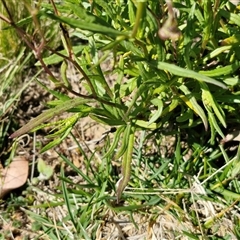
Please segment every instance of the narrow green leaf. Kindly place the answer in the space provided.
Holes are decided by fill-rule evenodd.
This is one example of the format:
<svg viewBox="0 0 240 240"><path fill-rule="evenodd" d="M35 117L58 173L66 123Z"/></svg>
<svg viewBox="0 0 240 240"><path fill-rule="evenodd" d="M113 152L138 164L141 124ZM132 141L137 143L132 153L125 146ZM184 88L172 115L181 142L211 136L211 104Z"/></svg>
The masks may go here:
<svg viewBox="0 0 240 240"><path fill-rule="evenodd" d="M229 86L235 86L240 84L240 79L239 81L238 77L235 77L231 78L227 78L222 81Z"/></svg>
<svg viewBox="0 0 240 240"><path fill-rule="evenodd" d="M66 205L69 213L70 218L73 224L75 229L76 229L78 224L77 223L73 214L73 212L71 208L71 205L69 199L67 187L65 182L63 181L61 181L62 185L63 196L65 200ZM65 178L63 177L65 177L64 173L64 169L62 164L61 169L61 177Z"/></svg>
<svg viewBox="0 0 240 240"><path fill-rule="evenodd" d="M65 133L65 131L66 131L70 128L72 129L78 120L82 115L81 113L76 113L78 114L75 114L65 119L57 126L56 127L58 130L53 133L48 135L47 137L50 138L55 137L61 134ZM55 130L54 128L53 130Z"/></svg>
<svg viewBox="0 0 240 240"><path fill-rule="evenodd" d="M137 121L133 121L136 125L142 128L149 129L153 129L153 130L157 128L157 124L155 123L153 123L149 125L149 122L142 120L135 120Z"/></svg>
<svg viewBox="0 0 240 240"><path fill-rule="evenodd" d="M187 111L186 111L180 115L180 116L176 118L176 121L181 123L182 122L189 121L193 119L193 112L192 110L188 108Z"/></svg>
<svg viewBox="0 0 240 240"><path fill-rule="evenodd" d="M80 29L89 31L95 33L102 33L111 36L116 37L125 35L126 36L130 35L126 32L121 32L112 28L108 27L99 24L83 21L85 20L81 20L67 17L60 17L53 14L49 12L48 12L44 14L52 19L53 19L59 22L67 24L72 27L74 28L78 28Z"/></svg>
<svg viewBox="0 0 240 240"><path fill-rule="evenodd" d="M213 50L213 51L208 54L203 58L203 62L206 62L211 59L214 58L220 54L231 49L233 47L230 45L228 46L223 46Z"/></svg>
<svg viewBox="0 0 240 240"><path fill-rule="evenodd" d="M122 139L121 145L117 152L115 156L116 159L119 159L126 151L129 144L129 138L131 131L131 126L129 123L125 128Z"/></svg>
<svg viewBox="0 0 240 240"><path fill-rule="evenodd" d="M87 23L96 23L100 24L104 26L111 26L105 21L104 21L102 17L98 17L98 16L93 14L89 11L85 11L87 10L79 4L78 3L72 4L68 2L67 5L68 6L70 11L73 11L76 16L80 19L84 20ZM104 1L105 5L107 5L109 7L108 3ZM101 5L100 5L101 7L103 6Z"/></svg>
<svg viewBox="0 0 240 240"><path fill-rule="evenodd" d="M93 115L100 116L106 118L118 120L119 119L118 114L118 112L117 114L115 108L114 108L111 106L103 105L103 108L98 108L100 107L94 108L93 107L91 114Z"/></svg>
<svg viewBox="0 0 240 240"><path fill-rule="evenodd" d="M232 22L234 24L235 24L240 27L240 16L238 14L232 13L228 11L222 9L221 8L219 12L220 14L221 15L227 19L230 20L230 24Z"/></svg>
<svg viewBox="0 0 240 240"><path fill-rule="evenodd" d="M108 150L104 155L102 158L104 158L102 159L109 157L112 153L113 155L113 153L117 146L119 142L121 134L124 132L125 126L122 126L118 127L118 128L116 132L115 131L113 142L109 149Z"/></svg>
<svg viewBox="0 0 240 240"><path fill-rule="evenodd" d="M128 6L128 15L131 26L132 25L135 23L136 15L135 17L136 13L136 8L132 1L129 1Z"/></svg>
<svg viewBox="0 0 240 240"><path fill-rule="evenodd" d="M184 85L182 85L179 87L182 92L187 96L189 100L192 105L193 109L194 112L199 115L202 120L203 123L206 131L208 128L208 122L207 117L203 109L198 103L196 99L191 93L187 87Z"/></svg>
<svg viewBox="0 0 240 240"><path fill-rule="evenodd" d="M216 184L213 186L211 186L211 190L212 190L220 194L228 201L232 201L237 200L237 202L240 198L240 194L238 193L233 192L226 189L222 187L220 187L220 184ZM214 186L217 185L219 186Z"/></svg>
<svg viewBox="0 0 240 240"><path fill-rule="evenodd" d="M209 110L208 109L209 122L211 122L214 128L223 139L225 137L217 122L215 117L213 113ZM214 130L213 132L215 132Z"/></svg>
<svg viewBox="0 0 240 240"><path fill-rule="evenodd" d="M149 121L149 125L151 125L153 123L161 116L163 108L163 103L161 99L157 98L153 99L150 101L154 104L153 105L157 107L157 110L150 119Z"/></svg>
<svg viewBox="0 0 240 240"><path fill-rule="evenodd" d="M216 101L215 100L209 90L208 86L204 83L200 83L202 88L202 99L205 107L209 112L210 110L208 109L213 109L214 112L219 120L226 129L226 127L225 116L223 111Z"/></svg>
<svg viewBox="0 0 240 240"><path fill-rule="evenodd" d="M64 58L56 54L51 54L49 57L43 58L44 63L47 65L52 65L60 63L63 59ZM85 46L83 45L79 45L77 46L73 46L73 48L72 49L75 55L78 56L80 52L84 49ZM60 53L60 54L65 56L68 57L68 54L66 50L65 49L58 52ZM41 64L39 61L34 65L37 66L41 66Z"/></svg>
<svg viewBox="0 0 240 240"><path fill-rule="evenodd" d="M103 124L111 126L116 126L126 124L121 120L109 118L98 116L94 114L89 114L90 117L97 122Z"/></svg>
<svg viewBox="0 0 240 240"><path fill-rule="evenodd" d="M162 112L162 116L164 116L173 111L179 104L179 100L174 98L173 97L171 104L170 102L170 106L169 104L166 108L164 108Z"/></svg>
<svg viewBox="0 0 240 240"><path fill-rule="evenodd" d="M131 167L132 157L134 142L134 132L132 128L129 136L128 141L127 149L124 154L123 158L122 167L122 178L119 180L117 188L117 202L119 202L123 191L127 185L130 179L131 171Z"/></svg>
<svg viewBox="0 0 240 240"><path fill-rule="evenodd" d="M194 13L201 26L204 26L205 24L204 18L202 14L202 12L199 8L195 8L197 9L194 9Z"/></svg>
<svg viewBox="0 0 240 240"><path fill-rule="evenodd" d="M60 144L68 135L71 132L72 128L73 127L68 127L70 128L63 129L65 130L63 134L59 137L50 142L45 146L42 148L40 153L46 152L47 150L51 149L56 146Z"/></svg>
<svg viewBox="0 0 240 240"><path fill-rule="evenodd" d="M67 61L62 61L62 63L60 69L61 78L63 82L63 83L67 88L71 89L71 85L69 81L68 82L67 72L68 64L67 66Z"/></svg>
<svg viewBox="0 0 240 240"><path fill-rule="evenodd" d="M204 26L202 35L202 48L205 49L207 44L208 43L210 39L212 34L214 34L214 30L213 25L214 21L213 20L213 10L211 1L205 1L203 5L204 15Z"/></svg>
<svg viewBox="0 0 240 240"><path fill-rule="evenodd" d="M220 87L225 89L227 88L225 84L214 79L204 75L196 72L192 70L182 68L175 65L164 62L159 62L157 63L157 68L166 71L168 71L174 75L175 75L187 78L192 78L197 80L201 82L203 81L208 83L213 84ZM149 65L153 66L151 65L156 66L156 65L152 64Z"/></svg>
<svg viewBox="0 0 240 240"><path fill-rule="evenodd" d="M89 185L94 186L95 186L95 185L89 176L88 176L81 171L81 169L75 166L72 161L71 161L66 157L63 155L59 154L60 156L67 165L69 166L84 179Z"/></svg>
<svg viewBox="0 0 240 240"><path fill-rule="evenodd" d="M238 46L239 46L240 40L240 34L233 34L233 35L229 37L222 40L221 43L223 45L228 45L226 46L224 47L230 47L230 49L233 45Z"/></svg>
<svg viewBox="0 0 240 240"><path fill-rule="evenodd" d="M102 0L95 0L94 2L100 6L102 8L103 8L106 13L106 15L110 17L110 18L114 20L115 19L117 15L116 10L116 8L112 8L110 4L109 5L108 1Z"/></svg>
<svg viewBox="0 0 240 240"><path fill-rule="evenodd" d="M34 128L43 123L46 121L50 120L53 117L71 109L72 108L76 107L79 105L88 103L92 102L92 100L86 99L76 98L78 99L73 99L66 101L52 109L49 109L45 111L41 114L35 118L29 121L28 123L18 130L11 135L10 134L10 138L15 138L24 134L30 131Z"/></svg>
<svg viewBox="0 0 240 240"><path fill-rule="evenodd" d="M233 63L233 64L222 67L217 68L213 70L203 71L199 71L199 73L204 75L206 76L213 77L222 76L234 73L239 67L239 62L237 62Z"/></svg>
<svg viewBox="0 0 240 240"><path fill-rule="evenodd" d="M39 85L44 89L60 100L62 101L66 101L72 99L68 96L67 95L55 90L53 90L49 88L40 81L38 79L36 80Z"/></svg>

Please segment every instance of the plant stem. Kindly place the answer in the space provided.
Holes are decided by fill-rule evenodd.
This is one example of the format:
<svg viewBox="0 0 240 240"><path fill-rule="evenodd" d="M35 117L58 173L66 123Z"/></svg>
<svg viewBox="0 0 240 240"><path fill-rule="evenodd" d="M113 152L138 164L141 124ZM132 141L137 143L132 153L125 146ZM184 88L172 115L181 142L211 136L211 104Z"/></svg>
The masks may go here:
<svg viewBox="0 0 240 240"><path fill-rule="evenodd" d="M137 4L136 22L135 23L132 33L131 37L134 38L135 38L139 28L140 23L142 18L143 12L146 6L146 2L144 1L139 1Z"/></svg>

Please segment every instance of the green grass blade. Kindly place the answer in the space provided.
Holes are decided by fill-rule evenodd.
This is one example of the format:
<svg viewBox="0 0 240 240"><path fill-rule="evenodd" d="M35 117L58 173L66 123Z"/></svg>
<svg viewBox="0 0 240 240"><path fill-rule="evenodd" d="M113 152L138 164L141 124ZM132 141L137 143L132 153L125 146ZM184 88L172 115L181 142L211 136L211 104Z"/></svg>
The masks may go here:
<svg viewBox="0 0 240 240"><path fill-rule="evenodd" d="M83 179L89 183L87 184L93 185L91 186L95 186L95 185L90 178L91 177L89 177L85 174L70 161L69 159L62 155L59 156L64 160L62 161L64 161L77 173L82 176Z"/></svg>
<svg viewBox="0 0 240 240"><path fill-rule="evenodd" d="M62 185L63 197L65 201L67 209L68 209L68 213L73 224L75 228L75 230L77 229L77 225L78 225L76 222L74 217L73 214L72 208L70 203L68 194L69 194L67 189L65 181L61 181ZM65 177L64 173L64 169L62 164L61 169L61 177L63 178Z"/></svg>

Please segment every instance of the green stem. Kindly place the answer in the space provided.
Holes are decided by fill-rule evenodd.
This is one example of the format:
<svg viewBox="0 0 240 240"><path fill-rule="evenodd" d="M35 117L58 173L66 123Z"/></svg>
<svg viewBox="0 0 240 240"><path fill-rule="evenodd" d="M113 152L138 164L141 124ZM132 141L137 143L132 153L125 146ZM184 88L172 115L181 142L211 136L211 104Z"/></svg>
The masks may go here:
<svg viewBox="0 0 240 240"><path fill-rule="evenodd" d="M131 37L134 38L136 37L137 32L139 28L140 23L142 18L143 12L146 6L146 2L145 1L141 1L137 3L137 7L136 20L132 33Z"/></svg>

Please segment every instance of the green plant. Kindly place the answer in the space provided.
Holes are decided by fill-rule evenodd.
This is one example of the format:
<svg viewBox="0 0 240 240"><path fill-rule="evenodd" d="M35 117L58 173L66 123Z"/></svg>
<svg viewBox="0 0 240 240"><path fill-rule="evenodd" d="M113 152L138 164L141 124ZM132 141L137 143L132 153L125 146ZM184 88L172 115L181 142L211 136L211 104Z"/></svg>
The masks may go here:
<svg viewBox="0 0 240 240"><path fill-rule="evenodd" d="M209 4L202 5L194 2L188 20L190 24L184 25L181 21L185 14L183 5L179 3L175 5L183 12L179 19L179 27L184 33L184 37L180 38L176 47L169 42L163 43L156 35L158 28L158 20L156 16L156 9L161 10L161 6L154 2L130 2L125 6L119 3L112 3L112 8L101 2L96 2L92 5L85 2L66 1L65 5L44 5L45 9L39 12L42 17L52 19L60 23L64 39L65 55L49 47L43 37L39 46L35 51L36 56L55 84L75 94L78 98L70 99L65 95L51 91L59 100L51 103L55 108L45 112L12 135L13 138L18 136L34 128L55 115L74 108L78 113L59 124L59 130L54 135L60 135L59 140L66 136L78 118L88 115L97 121L109 125L118 126L112 146L105 156L112 154L120 137L123 144L116 154L116 158L122 157L123 177L119 184L118 200L129 179L130 175L131 156L133 149L135 132L140 129L160 130L165 128L167 123L176 123L176 132L184 128L192 128L200 123L201 118L206 131L209 123L211 131L211 143L214 144L216 133L225 138L219 124L226 128L225 113L222 106L227 102L219 102L217 97L221 94L226 96L231 95L224 83L238 68L239 62L232 45L227 45L231 52L221 62L222 47L217 47L217 39L212 39L213 31L219 31L222 27L217 20L228 16L223 3L217 7L222 8L217 13L215 8L211 9ZM73 91L65 70L69 63L73 64L76 69L83 75L83 85L88 93L84 95ZM119 76L113 86L109 86L100 64L106 59L111 51L115 60L114 67ZM49 59L41 59L41 48L48 48L57 57L51 63L61 61L62 80L54 78L47 66ZM67 33L66 26L74 28L76 34L88 41L88 45L83 46L79 57L75 55L70 38ZM214 61L219 61L218 68L211 70L206 70L208 62ZM201 40L193 40L199 35L199 31L203 32ZM128 75L128 80L124 82L123 76ZM103 57L99 58L99 51L104 53ZM203 54L204 58L193 58ZM188 37L188 30L194 36ZM126 102L122 99L131 96ZM90 104L91 103L97 104L97 108ZM195 50L192 44L199 47ZM112 16L118 13L118 18ZM224 40L220 34L219 40ZM230 61L231 65L224 65ZM195 32L190 28L195 27ZM213 90L212 85L217 85ZM194 116L200 116L199 120ZM60 143L56 139L54 143Z"/></svg>
<svg viewBox="0 0 240 240"><path fill-rule="evenodd" d="M169 44L166 50L159 39L153 35L157 32L158 23L151 10L157 7L155 3L148 5L144 2L140 2L135 5L131 4L127 8L117 5L113 8L123 13L127 10L128 15L121 14L119 19L115 19L115 29L109 24L109 17L113 16L112 10L105 4L101 7L103 12L106 12L107 17L103 17L101 13L94 16L90 11L89 6L85 9L83 4L77 6L77 2L69 1L53 13L51 6L47 6L42 15L60 22L62 29L65 29L64 23L96 34L88 38L90 44L84 48L85 58L74 56L69 37L65 34L65 46L70 55L63 57L62 69L66 68L66 60L70 62L83 74L89 96L74 93L80 97L76 100L67 100L67 96L54 94L68 107L57 106L50 114L44 113L38 118L33 120L19 131L14 133L11 137L15 137L32 129L52 116L80 105L84 108L80 115L89 115L96 120L111 125L119 125L118 137L122 133L123 142L122 147L117 154L117 158L123 156L123 173L124 177L118 195L120 195L128 180L135 132L137 128L150 128L154 129L161 128L170 117L177 106L188 104L188 116L193 113L200 116L207 130L208 124L206 114L196 100L199 96L190 93L187 83L192 87L193 81L185 78L198 80L199 84L194 83L196 90L202 90L201 98L209 115L210 125L213 131L216 130L224 138L216 120L216 116L224 127L226 127L223 111L211 94L208 87L203 81L225 88L224 84L209 77L206 71L199 73L171 64L161 61L167 59L167 52L181 53L181 45L174 49ZM111 90L104 76L100 64L103 60L98 58L98 51L110 49L115 49L115 56L119 58L118 69L118 74L121 74ZM71 92L71 84L67 82L61 82L57 79L52 79L57 84L63 87ZM41 48L41 44L35 53L47 71L48 70L40 55ZM138 117L146 108L157 108L156 112L149 112L144 116ZM123 88L122 85L123 75L131 69L128 80ZM123 103L122 99L132 93L135 88L137 90L130 101ZM100 108L95 108L85 104L93 101L100 104ZM206 23L213 13L208 12L206 16L202 16ZM74 15L70 17L60 16L60 12L63 16L66 11ZM217 69L215 75L221 75L221 69ZM131 54L125 58L123 53L130 52ZM68 81L64 71L62 78ZM123 25L127 16L130 21ZM163 120L156 123L160 116ZM52 50L57 56L62 55ZM185 111L183 109L180 114L184 115ZM69 127L76 121L70 122ZM170 101L168 105L162 103ZM194 119L188 118L189 122ZM157 50L161 52L160 57ZM102 43L105 37L106 42ZM90 50L90 54L85 51ZM157 60L153 57L157 55ZM170 90L170 94L165 93ZM145 32L146 28L150 30ZM165 71L169 72L168 76Z"/></svg>
<svg viewBox="0 0 240 240"><path fill-rule="evenodd" d="M40 28L38 29L39 41L33 44L22 35L27 44L31 47L38 61L36 65L42 67L49 76L49 80L59 87L60 91L53 90L41 83L40 84L58 99L49 103L50 108L11 135L14 138L32 130L36 130L50 125L55 129L51 135L55 139L41 150L45 151L60 143L71 131L76 122L81 118L88 116L100 123L116 128L112 142L102 156L103 160L111 158L121 159L122 173L116 192L118 203L123 191L130 181L132 160L135 139L139 131L148 131L145 141L152 136L158 139L165 135L175 135L173 168L173 172L166 172L165 184L170 187L187 185L185 172L195 176L199 168L203 169L201 180L216 176L206 189L220 193L228 200L239 199L238 181L232 184L230 193L226 191L224 179L232 180L229 176L233 161L237 155L229 157L226 149L220 143L219 139L225 139L225 129L238 124L239 82L238 76L239 66L239 16L235 7L227 1L174 1L174 6L179 12L179 16L174 18L171 3L165 9L164 1L133 1L113 1L107 2L96 0L92 2L68 0L63 3L42 3L38 13L39 19L52 20L60 25L63 49L59 51L48 45L48 40ZM84 91L80 92L73 90L71 81L66 74L67 67L71 65L80 73L79 84ZM212 161L223 156L226 169L215 176ZM184 154L180 145L181 140L186 137L187 150L192 150L191 161L185 162L183 158ZM108 70L103 66L107 61L111 62L111 71L117 75L112 84L107 80ZM56 115L60 115L66 111L73 112L71 116L63 120L51 123L50 119ZM61 78L55 78L49 67L54 64L60 65ZM44 58L40 52L46 48L52 55ZM169 27L169 21L174 22L173 29ZM161 34L157 35L163 29L167 39ZM19 32L18 24L12 26ZM68 94L73 94L75 98L70 98ZM210 149L216 146L215 152ZM196 216L191 217L197 222Z"/></svg>

